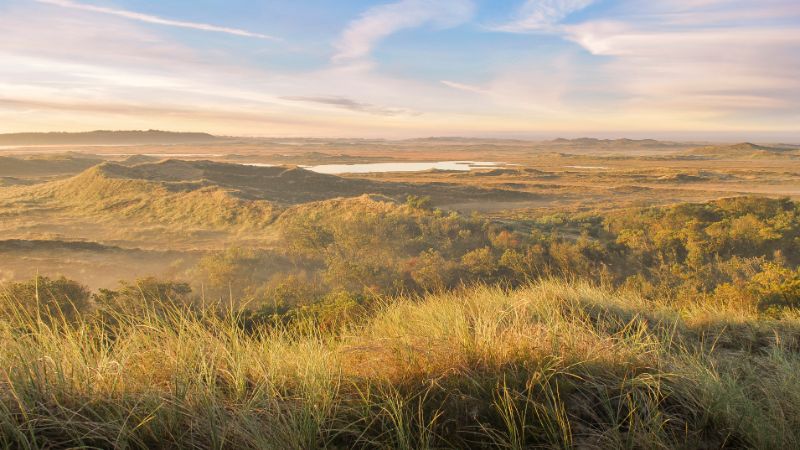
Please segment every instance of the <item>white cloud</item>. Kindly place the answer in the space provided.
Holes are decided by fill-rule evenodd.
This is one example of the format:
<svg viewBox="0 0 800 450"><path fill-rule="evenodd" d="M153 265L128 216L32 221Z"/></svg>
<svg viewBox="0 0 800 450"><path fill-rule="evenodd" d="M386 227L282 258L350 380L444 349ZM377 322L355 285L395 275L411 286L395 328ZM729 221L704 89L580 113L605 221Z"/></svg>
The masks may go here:
<svg viewBox="0 0 800 450"><path fill-rule="evenodd" d="M713 0L674 0L658 2L644 6L632 0L624 3L615 11L613 20L596 19L560 27L564 37L578 44L592 55L600 57L608 78L618 80L619 93L624 100L616 106L619 111L650 113L657 112L674 117L694 117L698 124L769 124L775 126L798 114L800 100L800 30L789 24L800 19L800 9L794 0L767 0L763 3Z"/></svg>
<svg viewBox="0 0 800 450"><path fill-rule="evenodd" d="M527 0L517 13L517 18L511 22L498 26L492 27L492 30L515 33L525 33L543 31L554 31L558 24L572 13L582 10L592 4L596 0Z"/></svg>
<svg viewBox="0 0 800 450"><path fill-rule="evenodd" d="M488 95L492 93L492 91L488 89L478 86L465 83L458 82L446 80L439 81L444 85L451 88L467 92L483 95Z"/></svg>
<svg viewBox="0 0 800 450"><path fill-rule="evenodd" d="M337 51L333 58L336 61L355 60L366 57L379 42L389 36L401 30L418 27L427 24L442 28L452 27L463 23L472 17L475 8L472 0L401 0L397 2L374 7L366 11L356 20L350 23L335 45Z"/></svg>
<svg viewBox="0 0 800 450"><path fill-rule="evenodd" d="M69 0L34 0L40 3L91 12L112 15L138 21L154 24L212 32L224 33L239 36L270 40L279 40L281 39L269 35L233 28L225 27L202 23L190 22L173 20L151 15L144 14L131 11L117 9L79 3Z"/></svg>
<svg viewBox="0 0 800 450"><path fill-rule="evenodd" d="M467 92L480 96L507 112L512 110L517 114L524 114L528 119L539 120L544 117L553 118L585 113L595 107L595 100L586 100L580 105L567 105L570 96L579 91L584 94L592 94L597 88L594 83L599 82L608 89L607 80L598 80L602 75L591 68L581 67L573 52L541 58L535 61L519 61L499 71L490 79L477 84L442 79L442 84L455 90Z"/></svg>
<svg viewBox="0 0 800 450"><path fill-rule="evenodd" d="M450 70L431 80L429 72L414 76L393 76L390 70L376 70L368 55L384 38L400 30L418 26L446 27L464 23L473 11L468 1L397 1L369 10L352 22L338 42L339 64L328 65L324 54L317 70L243 63L240 54L175 40L163 30L120 15L103 15L80 9L47 7L39 2L20 2L0 13L0 94L0 128L7 131L27 129L148 128L201 129L229 134L263 134L401 136L436 134L564 133L571 130L589 135L594 130L640 131L639 137L656 130L734 130L743 134L756 130L787 130L796 135L800 108L800 32L789 25L800 20L797 0L764 0L769 6L747 0L667 0L644 4L639 0L624 0L576 19L559 13L542 14L525 28L529 41L540 39L529 25L555 23L535 31L562 36L563 46L548 41L547 50L498 47L490 59L480 45L465 57L486 59L480 70L452 70L464 50L443 61L424 61L434 69L447 66Z"/></svg>
<svg viewBox="0 0 800 450"><path fill-rule="evenodd" d="M187 46L135 21L115 16L100 16L73 9L60 10L27 3L10 8L0 15L0 27L5 33L0 44L0 91L0 131L107 128L150 128L199 129L228 134L350 135L403 136L420 127L442 126L441 117L454 109L452 102L460 99L448 98L449 89L433 84L375 73L366 61L328 67L315 71L295 71L253 67L225 54ZM421 123L416 116L434 110L437 116Z"/></svg>

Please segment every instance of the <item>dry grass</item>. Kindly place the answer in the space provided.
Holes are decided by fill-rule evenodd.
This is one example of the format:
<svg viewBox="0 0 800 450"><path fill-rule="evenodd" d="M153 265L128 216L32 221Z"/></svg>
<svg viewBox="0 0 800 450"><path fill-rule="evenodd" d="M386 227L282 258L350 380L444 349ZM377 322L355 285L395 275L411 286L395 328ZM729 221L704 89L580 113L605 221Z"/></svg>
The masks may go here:
<svg viewBox="0 0 800 450"><path fill-rule="evenodd" d="M29 317L0 318L0 446L11 448L351 448L570 448L716 448L720 447L789 448L800 446L800 362L797 351L800 322L794 312L767 319L749 311L713 306L676 308L578 283L546 281L512 292L482 287L417 299L396 299L378 307L371 317L337 332L321 333L311 324L272 326L247 334L230 318L171 309L166 313L118 314L114 328L89 318L76 325L50 325Z"/></svg>

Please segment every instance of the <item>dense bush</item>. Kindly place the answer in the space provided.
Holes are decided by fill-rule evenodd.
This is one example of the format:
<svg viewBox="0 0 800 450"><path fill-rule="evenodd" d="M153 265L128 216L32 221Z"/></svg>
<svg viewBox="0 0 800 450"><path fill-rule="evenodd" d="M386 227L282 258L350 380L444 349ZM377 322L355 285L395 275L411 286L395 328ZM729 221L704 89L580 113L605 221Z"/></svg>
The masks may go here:
<svg viewBox="0 0 800 450"><path fill-rule="evenodd" d="M233 250L205 258L198 270L205 282L228 295L226 286L233 286L234 296L257 299L256 303L291 305L318 300L330 292L342 291L373 296L451 289L465 283L499 283L512 286L548 276L585 278L638 290L648 296L666 297L682 301L703 301L733 285L755 305L788 305L766 289L753 287L753 279L790 278L800 263L800 207L791 201L760 198L736 198L707 203L625 210L601 214L562 214L505 224L431 209L421 199L411 198L403 205L381 197L364 197L304 205L284 212L277 224L284 246L276 251L248 252ZM771 286L782 286L789 281L772 281Z"/></svg>
<svg viewBox="0 0 800 450"><path fill-rule="evenodd" d="M98 309L113 310L145 302L150 298L186 305L223 303L229 308L257 311L260 316L284 315L298 308L325 310L333 295L345 294L366 303L383 296L442 291L476 283L516 286L541 278L556 277L590 279L606 285L634 290L647 298L670 299L675 302L737 302L764 311L797 306L800 254L800 205L785 199L735 198L705 203L622 210L600 214L563 214L502 223L431 209L425 199L413 198L402 204L383 197L365 196L300 205L286 211L276 222L275 231L280 237L280 246L267 250L234 248L204 256L191 274L192 285L149 279L98 292L91 300L84 288L64 280L39 279L39 307L63 309L68 319L77 311ZM5 289L28 299L37 288L37 281L7 285Z"/></svg>
<svg viewBox="0 0 800 450"><path fill-rule="evenodd" d="M30 318L41 318L65 320L70 321L75 320L78 316L91 311L90 292L85 286L63 277L52 279L41 275L31 280L23 282L12 282L0 284L0 315L22 314Z"/></svg>

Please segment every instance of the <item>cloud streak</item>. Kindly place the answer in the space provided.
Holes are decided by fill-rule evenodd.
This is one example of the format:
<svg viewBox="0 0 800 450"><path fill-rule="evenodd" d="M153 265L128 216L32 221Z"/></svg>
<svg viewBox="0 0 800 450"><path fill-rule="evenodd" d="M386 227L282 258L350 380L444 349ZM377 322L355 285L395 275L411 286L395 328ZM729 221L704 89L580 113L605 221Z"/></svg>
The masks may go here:
<svg viewBox="0 0 800 450"><path fill-rule="evenodd" d="M709 123L751 123L763 121L773 124L786 123L798 113L797 102L800 97L800 83L796 76L800 67L800 31L786 21L800 19L800 9L792 0L768 0L769 8L745 2L729 4L716 0L674 0L643 7L633 2L623 3L612 19L598 19L560 27L565 38L578 44L592 55L603 57L607 78L620 81L617 91L627 99L620 107L629 111L657 111L677 117L694 116Z"/></svg>
<svg viewBox="0 0 800 450"><path fill-rule="evenodd" d="M352 99L341 97L311 96L288 96L280 98L291 101L316 104L335 107L352 111L384 116L415 115L419 114L406 109L398 108L388 108L360 102Z"/></svg>
<svg viewBox="0 0 800 450"><path fill-rule="evenodd" d="M474 13L475 7L471 0L402 0L397 2L378 6L369 9L357 19L349 24L335 45L336 53L332 59L336 62L361 59L368 56L373 49L380 41L401 30L413 28L428 24L441 28L450 28L463 23L470 19Z"/></svg>
<svg viewBox="0 0 800 450"><path fill-rule="evenodd" d="M571 14L586 8L596 0L527 0L520 9L515 20L509 23L493 27L491 28L496 31L515 33L527 33L545 31L554 31L559 23Z"/></svg>
<svg viewBox="0 0 800 450"><path fill-rule="evenodd" d="M471 93L483 95L488 95L492 93L492 91L488 89L483 88L479 86L453 81L446 80L440 80L440 83L450 88Z"/></svg>
<svg viewBox="0 0 800 450"><path fill-rule="evenodd" d="M136 12L79 3L69 0L35 0L36 2L44 4L79 10L116 16L147 23L204 31L222 33L238 36L277 41L282 40L277 37L235 28L225 27L202 23L173 20L151 15Z"/></svg>

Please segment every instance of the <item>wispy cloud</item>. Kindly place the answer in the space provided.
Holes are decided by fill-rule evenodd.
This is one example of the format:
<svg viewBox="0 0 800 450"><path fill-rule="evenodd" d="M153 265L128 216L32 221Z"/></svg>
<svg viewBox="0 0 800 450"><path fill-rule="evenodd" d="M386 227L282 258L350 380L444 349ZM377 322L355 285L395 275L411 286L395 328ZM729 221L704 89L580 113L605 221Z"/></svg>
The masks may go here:
<svg viewBox="0 0 800 450"><path fill-rule="evenodd" d="M218 26L209 24L174 20L136 12L80 3L69 0L34 0L39 3L80 10L116 16L138 21L154 24L212 32L222 33L239 36L278 41L280 38L264 34L252 32L240 29Z"/></svg>
<svg viewBox="0 0 800 450"><path fill-rule="evenodd" d="M444 85L451 88L467 92L484 95L491 94L491 90L483 88L482 87L464 83L446 80L439 81Z"/></svg>
<svg viewBox="0 0 800 450"><path fill-rule="evenodd" d="M764 119L773 113L785 118L792 110L796 114L800 90L800 82L796 75L800 69L800 32L790 21L800 19L800 10L795 0L767 0L769 7L748 2L728 3L717 0L673 0L642 6L633 2L624 3L613 19L597 19L560 27L565 37L578 44L593 55L605 57L604 67L609 77L619 81L618 92L628 99L625 108L642 111L678 112L684 116L691 113L711 122L718 121L753 120L757 111Z"/></svg>
<svg viewBox="0 0 800 450"><path fill-rule="evenodd" d="M383 116L414 115L418 115L418 113L407 109L399 108L391 108L383 107L357 101L352 99L341 97L311 96L287 96L280 98L290 101L317 104L328 106L359 112Z"/></svg>
<svg viewBox="0 0 800 450"><path fill-rule="evenodd" d="M211 40L177 39L169 33L157 33L150 24L175 25L168 19L112 8L112 0L13 0L7 6L0 0L0 62L0 131L103 128L154 128L203 129L223 134L337 135L401 137L431 134L580 133L589 134L594 130L653 137L652 132L729 132L774 131L797 140L800 115L800 5L797 0L665 0L651 3L638 0L603 0L603 8L592 8L588 0L514 0L515 12L496 31L528 34L524 36L489 35L473 26L462 26L432 49L419 37L394 43L404 50L392 64L376 70L379 60L370 57L386 38L396 33L455 27L475 19L483 24L497 13L477 18L492 8L474 8L492 0L370 0L362 13L354 17L331 42L326 31L310 33L305 20L280 27L300 37L297 45L308 46L301 63L286 46L270 46L277 57L268 64L252 50L269 41L250 38L235 48ZM228 33L228 29L212 25L177 22L192 29ZM233 16L226 16L223 23L246 28ZM233 30L233 35L261 36L245 30ZM335 48L335 64L330 64L329 48Z"/></svg>
<svg viewBox="0 0 800 450"><path fill-rule="evenodd" d="M400 0L400 1L371 8L365 12L356 20L351 22L335 45L337 51L333 58L337 62L357 59L366 57L379 42L389 36L401 30L418 27L426 24L430 24L442 28L452 27L463 23L473 16L475 6L471 0Z"/></svg>
<svg viewBox="0 0 800 450"><path fill-rule="evenodd" d="M571 14L586 8L596 0L527 0L519 10L515 19L508 23L492 27L492 30L515 33L525 33L545 31L553 31L559 23Z"/></svg>

